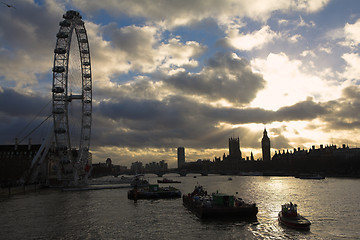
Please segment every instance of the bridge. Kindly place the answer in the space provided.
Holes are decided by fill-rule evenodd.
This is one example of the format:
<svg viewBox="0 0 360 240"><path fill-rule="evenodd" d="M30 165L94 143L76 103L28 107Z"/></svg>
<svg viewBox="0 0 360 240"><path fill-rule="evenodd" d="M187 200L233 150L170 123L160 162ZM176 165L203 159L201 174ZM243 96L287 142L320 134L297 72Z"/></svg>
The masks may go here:
<svg viewBox="0 0 360 240"><path fill-rule="evenodd" d="M181 176L186 176L188 174L201 174L203 176L207 176L207 175L212 173L215 174L215 172L211 171L197 170L179 169L170 169L166 171L160 171L146 172L149 173L155 174L159 177L163 177L163 175L172 173L179 174Z"/></svg>

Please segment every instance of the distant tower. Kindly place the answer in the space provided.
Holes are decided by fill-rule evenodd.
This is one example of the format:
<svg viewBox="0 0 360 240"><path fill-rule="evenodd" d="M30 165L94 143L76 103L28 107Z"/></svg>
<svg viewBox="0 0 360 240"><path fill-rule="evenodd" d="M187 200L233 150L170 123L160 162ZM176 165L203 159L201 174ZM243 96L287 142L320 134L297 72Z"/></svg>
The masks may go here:
<svg viewBox="0 0 360 240"><path fill-rule="evenodd" d="M229 138L229 157L232 158L239 158L241 159L242 157L240 149L240 145L239 138Z"/></svg>
<svg viewBox="0 0 360 240"><path fill-rule="evenodd" d="M107 158L106 161L107 168L108 166L109 168L112 166L112 162L111 158Z"/></svg>
<svg viewBox="0 0 360 240"><path fill-rule="evenodd" d="M267 133L266 128L264 128L263 137L261 142L262 146L262 156L264 161L270 161L271 157L270 156L270 140L268 136L267 137Z"/></svg>
<svg viewBox="0 0 360 240"><path fill-rule="evenodd" d="M184 147L178 147L177 151L178 161L178 168L181 168L185 163L185 151Z"/></svg>

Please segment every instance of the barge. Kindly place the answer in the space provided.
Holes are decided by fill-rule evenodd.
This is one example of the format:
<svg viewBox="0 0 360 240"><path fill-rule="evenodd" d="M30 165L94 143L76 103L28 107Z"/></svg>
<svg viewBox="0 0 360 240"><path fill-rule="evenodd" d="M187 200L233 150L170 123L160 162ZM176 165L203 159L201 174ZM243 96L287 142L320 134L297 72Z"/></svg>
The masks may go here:
<svg viewBox="0 0 360 240"><path fill-rule="evenodd" d="M224 219L229 218L229 219L238 218L255 219L258 212L258 209L255 203L248 203L239 198L234 197L236 196L219 193L215 193L208 195L206 191L204 191L202 187L198 185L193 192L183 196L183 205L201 219L216 219L220 218Z"/></svg>
<svg viewBox="0 0 360 240"><path fill-rule="evenodd" d="M160 188L158 184L150 184L146 187L142 188L138 188L134 187L134 188L128 191L128 199L134 200L141 199L160 199L177 198L181 198L181 192L180 190L170 186L168 187L161 187Z"/></svg>

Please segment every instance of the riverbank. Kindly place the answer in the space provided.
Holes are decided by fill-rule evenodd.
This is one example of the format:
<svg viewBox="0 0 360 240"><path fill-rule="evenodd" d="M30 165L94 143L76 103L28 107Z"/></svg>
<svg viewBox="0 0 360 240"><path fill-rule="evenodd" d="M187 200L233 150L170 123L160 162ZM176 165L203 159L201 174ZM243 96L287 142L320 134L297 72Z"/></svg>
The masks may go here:
<svg viewBox="0 0 360 240"><path fill-rule="evenodd" d="M26 194L24 193L39 191L41 187L41 185L39 184L30 184L28 185L15 186L11 186L4 188L0 188L0 197L8 197L13 195L22 194Z"/></svg>

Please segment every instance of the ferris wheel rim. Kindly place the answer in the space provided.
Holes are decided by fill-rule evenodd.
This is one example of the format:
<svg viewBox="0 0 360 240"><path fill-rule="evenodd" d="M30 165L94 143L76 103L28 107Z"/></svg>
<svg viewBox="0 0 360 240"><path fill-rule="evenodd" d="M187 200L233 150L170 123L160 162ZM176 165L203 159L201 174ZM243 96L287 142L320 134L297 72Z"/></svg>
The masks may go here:
<svg viewBox="0 0 360 240"><path fill-rule="evenodd" d="M84 23L81 19L81 15L75 11L68 11L63 16L64 20L60 22L60 29L56 36L57 38L56 45L54 51L53 76L52 96L55 142L57 150L62 152L63 156L67 156L74 161L81 161L83 152L89 150L90 144L91 125L92 115L92 77L91 70L90 49L86 29ZM81 71L81 95L71 95L68 88L69 84L68 73L70 48L72 37L75 32L80 55ZM79 142L79 158L73 160L69 152L72 150L71 138L69 129L68 104L74 99L81 100L81 130Z"/></svg>

